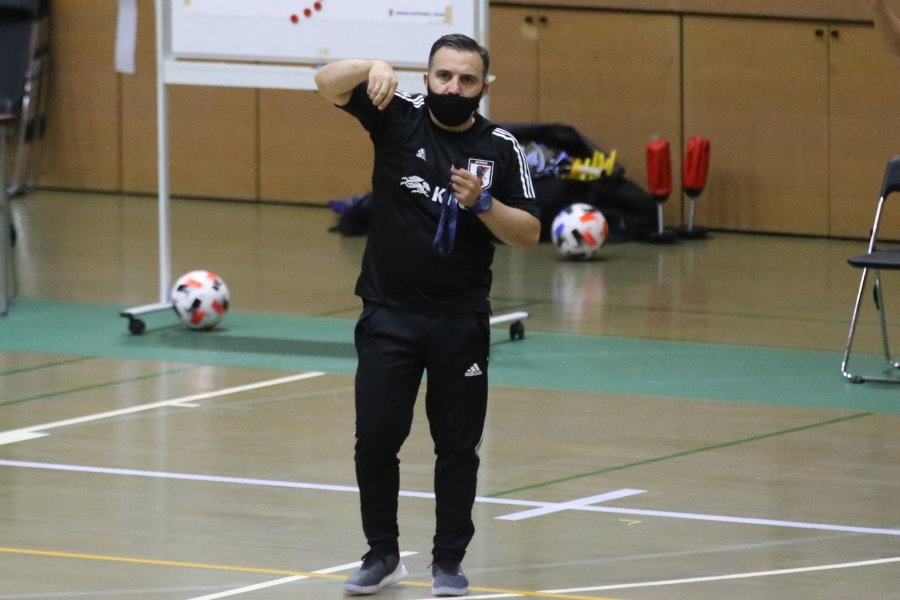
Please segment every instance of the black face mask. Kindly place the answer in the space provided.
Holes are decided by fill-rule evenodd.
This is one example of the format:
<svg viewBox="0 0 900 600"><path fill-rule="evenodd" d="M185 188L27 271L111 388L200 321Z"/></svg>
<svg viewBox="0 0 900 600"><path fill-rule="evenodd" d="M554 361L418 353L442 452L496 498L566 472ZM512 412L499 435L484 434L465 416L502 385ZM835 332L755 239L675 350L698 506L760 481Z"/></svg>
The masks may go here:
<svg viewBox="0 0 900 600"><path fill-rule="evenodd" d="M440 123L449 127L455 127L465 123L479 106L482 94L470 98L455 94L440 94L435 92L428 86L425 102L431 112Z"/></svg>

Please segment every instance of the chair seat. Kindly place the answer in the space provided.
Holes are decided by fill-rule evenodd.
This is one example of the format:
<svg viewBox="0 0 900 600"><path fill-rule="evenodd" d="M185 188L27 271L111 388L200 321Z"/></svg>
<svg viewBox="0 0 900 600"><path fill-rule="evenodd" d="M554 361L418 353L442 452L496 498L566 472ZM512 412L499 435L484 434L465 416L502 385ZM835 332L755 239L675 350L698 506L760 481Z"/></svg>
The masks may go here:
<svg viewBox="0 0 900 600"><path fill-rule="evenodd" d="M890 250L882 250L856 256L848 259L848 263L853 266L859 268L890 269L900 270L900 249L894 249Z"/></svg>

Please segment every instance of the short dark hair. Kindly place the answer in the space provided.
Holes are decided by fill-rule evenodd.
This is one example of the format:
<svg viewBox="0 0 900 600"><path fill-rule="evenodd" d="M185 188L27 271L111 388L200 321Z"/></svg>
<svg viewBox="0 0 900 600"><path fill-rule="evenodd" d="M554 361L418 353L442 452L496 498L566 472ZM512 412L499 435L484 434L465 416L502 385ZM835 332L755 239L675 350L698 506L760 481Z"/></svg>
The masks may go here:
<svg viewBox="0 0 900 600"><path fill-rule="evenodd" d="M433 59L438 50L445 47L452 48L459 51L477 52L480 56L484 66L483 73L485 81L487 79L490 63L490 58L488 50L480 45L473 39L463 34L456 33L445 35L438 39L432 46L429 54L428 66L429 72L433 64Z"/></svg>

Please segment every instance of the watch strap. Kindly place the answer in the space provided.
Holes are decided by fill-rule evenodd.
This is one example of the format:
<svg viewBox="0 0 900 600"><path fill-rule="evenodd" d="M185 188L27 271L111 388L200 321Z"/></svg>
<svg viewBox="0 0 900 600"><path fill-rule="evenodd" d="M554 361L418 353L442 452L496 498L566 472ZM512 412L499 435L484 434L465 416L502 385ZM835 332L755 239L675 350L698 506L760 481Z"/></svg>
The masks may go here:
<svg viewBox="0 0 900 600"><path fill-rule="evenodd" d="M487 211L492 207L493 199L491 195L487 192L483 192L475 203L468 209L475 214L481 214Z"/></svg>

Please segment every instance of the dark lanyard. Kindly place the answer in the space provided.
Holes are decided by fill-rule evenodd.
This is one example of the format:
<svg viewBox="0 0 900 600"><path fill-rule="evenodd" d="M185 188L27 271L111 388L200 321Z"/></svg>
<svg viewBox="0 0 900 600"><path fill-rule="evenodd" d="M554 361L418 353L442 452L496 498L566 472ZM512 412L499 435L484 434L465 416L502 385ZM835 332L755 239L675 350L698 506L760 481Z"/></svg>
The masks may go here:
<svg viewBox="0 0 900 600"><path fill-rule="evenodd" d="M448 255L454 248L457 225L458 209L458 201L451 192L449 200L441 205L441 213L436 233L432 243L433 248L441 255Z"/></svg>

